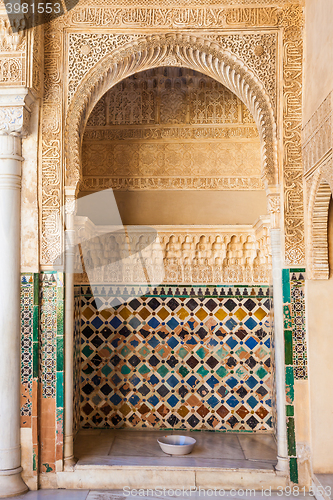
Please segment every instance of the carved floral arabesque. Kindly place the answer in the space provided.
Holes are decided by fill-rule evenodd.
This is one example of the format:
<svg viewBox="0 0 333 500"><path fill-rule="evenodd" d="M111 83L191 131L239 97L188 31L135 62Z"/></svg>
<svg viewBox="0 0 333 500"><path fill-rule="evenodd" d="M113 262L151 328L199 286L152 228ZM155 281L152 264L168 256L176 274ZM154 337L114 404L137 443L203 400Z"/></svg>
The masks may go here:
<svg viewBox="0 0 333 500"><path fill-rule="evenodd" d="M246 34L228 35L206 34L203 36L213 42L217 42L222 48L235 55L241 60L256 74L268 93L274 106L276 103L276 65L277 33L258 33L256 34ZM70 103L77 88L80 82L87 72L95 66L98 61L114 50L132 41L140 41L140 34L99 34L69 33L69 53L68 72L69 76L68 89L68 102Z"/></svg>
<svg viewBox="0 0 333 500"><path fill-rule="evenodd" d="M44 86L42 132L41 168L40 179L42 194L42 206L41 223L42 227L41 248L41 264L50 264L61 254L62 246L61 214L62 170L61 166L62 144L61 110L62 102L62 31L58 29L52 29L52 25L45 25L44 36Z"/></svg>
<svg viewBox="0 0 333 500"><path fill-rule="evenodd" d="M4 18L0 17L0 84L8 86L9 85L21 86L26 85L26 40L25 31L23 30L13 33L8 20Z"/></svg>
<svg viewBox="0 0 333 500"><path fill-rule="evenodd" d="M181 143L176 142L156 143L138 142L132 143L126 142L120 143L94 142L83 143L82 156L82 171L83 177L112 177L137 178L148 177L157 178L180 177L200 178L217 177L237 177L241 178L252 177L260 178L261 169L260 160L260 144L256 142L242 143L244 142L224 141L191 142Z"/></svg>
<svg viewBox="0 0 333 500"><path fill-rule="evenodd" d="M184 227L153 226L149 232L143 233L139 227L128 227L124 239L124 233L116 227L100 227L93 224L85 217L77 217L75 225L78 239L84 249L84 255L77 253L75 267L78 272L74 280L78 283L84 283L89 280L95 283L145 283L147 275L154 283L203 283L264 284L270 282L271 263L268 220L260 220L255 226L201 227L196 226ZM82 258L89 275L81 269ZM105 240L103 233L114 235Z"/></svg>
<svg viewBox="0 0 333 500"><path fill-rule="evenodd" d="M305 258L304 225L304 210L303 193L301 132L302 124L302 66L303 50L302 41L303 13L301 7L290 7L285 10L283 20L283 94L284 98L283 113L283 133L284 155L283 161L284 183L284 210L285 232L285 258L288 265L304 264Z"/></svg>

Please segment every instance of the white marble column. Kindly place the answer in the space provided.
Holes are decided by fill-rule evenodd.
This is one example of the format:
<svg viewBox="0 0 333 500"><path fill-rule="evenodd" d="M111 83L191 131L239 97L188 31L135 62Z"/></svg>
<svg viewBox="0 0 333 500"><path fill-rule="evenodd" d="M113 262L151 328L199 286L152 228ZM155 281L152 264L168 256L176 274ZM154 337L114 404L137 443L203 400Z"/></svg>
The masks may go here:
<svg viewBox="0 0 333 500"><path fill-rule="evenodd" d="M73 444L74 437L73 432L73 366L74 344L74 255L75 235L74 218L76 201L75 198L75 193L70 190L66 189L65 212L65 221L66 225L65 234L65 244L66 248L65 261L65 336L64 350L65 370L65 391L64 424L64 464L65 470L71 470L75 463Z"/></svg>
<svg viewBox="0 0 333 500"><path fill-rule="evenodd" d="M25 104L28 92L23 88L21 94L0 95L0 248L0 400L0 497L13 496L26 491L27 487L21 477L20 420L20 367L21 363L20 336L21 325L20 318L20 199L21 177L21 136L23 131L24 119L28 111Z"/></svg>
<svg viewBox="0 0 333 500"><path fill-rule="evenodd" d="M271 238L272 260L273 294L274 322L274 345L275 371L277 426L277 443L278 461L276 469L282 472L289 472L289 467L286 420L286 404L285 381L285 357L284 334L283 311L282 276L281 229L271 229L270 234Z"/></svg>

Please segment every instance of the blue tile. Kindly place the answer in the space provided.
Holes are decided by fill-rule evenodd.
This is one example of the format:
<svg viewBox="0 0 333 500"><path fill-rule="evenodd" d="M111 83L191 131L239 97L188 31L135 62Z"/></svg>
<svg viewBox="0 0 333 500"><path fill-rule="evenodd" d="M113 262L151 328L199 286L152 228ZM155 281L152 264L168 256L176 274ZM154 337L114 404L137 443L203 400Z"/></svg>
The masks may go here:
<svg viewBox="0 0 333 500"><path fill-rule="evenodd" d="M98 317L94 318L91 322L91 323L94 327L94 328L98 329L103 325L103 321Z"/></svg>
<svg viewBox="0 0 333 500"><path fill-rule="evenodd" d="M168 326L173 330L180 324L174 319L176 318L171 318L167 323Z"/></svg>
<svg viewBox="0 0 333 500"><path fill-rule="evenodd" d="M245 326L251 330L257 326L257 322L251 317L244 323L245 325Z"/></svg>
<svg viewBox="0 0 333 500"><path fill-rule="evenodd" d="M136 406L140 400L140 399L137 395L133 395L129 398L129 402L134 406Z"/></svg>
<svg viewBox="0 0 333 500"><path fill-rule="evenodd" d="M214 388L214 387L219 381L213 376L212 376L206 381L208 385L212 388Z"/></svg>
<svg viewBox="0 0 333 500"><path fill-rule="evenodd" d="M236 346L238 342L234 339L231 336L226 343L232 350L235 346Z"/></svg>
<svg viewBox="0 0 333 500"><path fill-rule="evenodd" d="M152 396L148 399L148 402L154 406L158 406L157 405L159 401L159 399L154 395Z"/></svg>
<svg viewBox="0 0 333 500"><path fill-rule="evenodd" d="M198 383L198 379L194 376L193 375L186 380L186 381L192 388Z"/></svg>
<svg viewBox="0 0 333 500"><path fill-rule="evenodd" d="M210 397L207 401L212 407L215 407L219 402L219 401L214 395Z"/></svg>
<svg viewBox="0 0 333 500"><path fill-rule="evenodd" d="M148 323L149 326L155 329L156 328L159 326L160 323L154 316Z"/></svg>
<svg viewBox="0 0 333 500"><path fill-rule="evenodd" d="M252 390L258 383L258 381L252 376L250 376L248 380L245 382Z"/></svg>
<svg viewBox="0 0 333 500"><path fill-rule="evenodd" d="M141 381L140 380L136 375L133 375L130 379L131 384L135 385L133 386L139 385L137 384Z"/></svg>
<svg viewBox="0 0 333 500"><path fill-rule="evenodd" d="M148 341L148 344L154 348L161 342L154 336Z"/></svg>
<svg viewBox="0 0 333 500"><path fill-rule="evenodd" d="M158 383L159 383L159 379L154 375L152 375L149 380L150 384L155 385Z"/></svg>
<svg viewBox="0 0 333 500"><path fill-rule="evenodd" d="M230 385L228 386L232 388L234 387L238 384L238 380L234 377L232 377L230 378L226 381L226 384Z"/></svg>
<svg viewBox="0 0 333 500"><path fill-rule="evenodd" d="M118 317L114 317L110 322L110 324L113 328L117 329L122 323L119 319Z"/></svg>
<svg viewBox="0 0 333 500"><path fill-rule="evenodd" d="M175 376L173 375L171 375L167 380L167 382L170 386L174 388L178 383L179 382Z"/></svg>
<svg viewBox="0 0 333 500"><path fill-rule="evenodd" d="M234 396L232 396L226 401L229 406L233 408L236 407L239 402L237 398Z"/></svg>
<svg viewBox="0 0 333 500"><path fill-rule="evenodd" d="M179 402L178 398L173 395L167 400L167 401L170 406L172 407L177 406L175 405Z"/></svg>
<svg viewBox="0 0 333 500"><path fill-rule="evenodd" d="M111 404L118 405L122 400L122 399L118 394L114 394L110 399L110 401L113 403Z"/></svg>
<svg viewBox="0 0 333 500"><path fill-rule="evenodd" d="M255 408L253 407L257 406L258 402L253 396L250 396L250 398L248 398L247 403L248 404L252 407L250 408Z"/></svg>
<svg viewBox="0 0 333 500"><path fill-rule="evenodd" d="M235 320L231 318L227 321L226 320L225 326L231 331L237 324Z"/></svg>
<svg viewBox="0 0 333 500"><path fill-rule="evenodd" d="M172 348L176 347L179 343L175 337L171 337L167 342L170 347Z"/></svg>
<svg viewBox="0 0 333 500"><path fill-rule="evenodd" d="M251 350L259 343L252 337L250 337L245 343Z"/></svg>

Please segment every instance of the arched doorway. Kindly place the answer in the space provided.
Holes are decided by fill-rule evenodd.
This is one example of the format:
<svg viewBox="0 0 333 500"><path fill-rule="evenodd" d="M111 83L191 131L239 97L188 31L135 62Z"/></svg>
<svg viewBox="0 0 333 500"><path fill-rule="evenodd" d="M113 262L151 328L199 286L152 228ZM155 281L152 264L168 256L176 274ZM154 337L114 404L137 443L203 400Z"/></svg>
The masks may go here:
<svg viewBox="0 0 333 500"><path fill-rule="evenodd" d="M90 75L89 81L84 81L82 87L88 86L90 90L85 92L80 92L69 110L71 126L68 130L68 180L69 184L67 189L68 199L72 196L79 177L80 166L78 140L87 120L89 111L99 101L96 97L104 94L106 90L112 86L112 82L118 81L128 74L135 73L134 68L144 68L156 65L156 61L159 57L170 65L179 64L179 58L189 56L185 45L179 53L179 46L175 46L175 39L171 36L166 36L165 41L167 49L163 52L159 43L154 45L154 50L148 53L142 50L135 56L135 48L129 58L118 60L109 72L109 77L104 80L96 75ZM219 75L217 79L225 84L243 98L248 105L258 126L261 143L261 163L263 167L263 173L266 187L275 184L273 192L268 189L268 195L275 194L273 201L278 200L276 185L277 180L276 159L276 144L274 118L271 106L261 86L257 84L251 72L244 71L244 67L238 74L234 68L237 63L234 58L226 64L222 61L197 50L194 56L193 51L185 66L198 68L198 64L206 73L213 73L215 77ZM276 204L271 202L272 213L278 211ZM286 455L285 450L279 455L282 461ZM170 56L170 52L176 51L175 58ZM101 75L101 69L107 66L104 62L99 71ZM153 58L154 62L147 62L147 58ZM206 48L212 49L207 41ZM278 405L278 411L281 411L281 405ZM90 98L83 98L84 94ZM285 439L282 447L285 448ZM169 51L168 58L165 56ZM72 182L73 188L69 187ZM222 59L228 55L224 54ZM176 41L181 42L180 38Z"/></svg>

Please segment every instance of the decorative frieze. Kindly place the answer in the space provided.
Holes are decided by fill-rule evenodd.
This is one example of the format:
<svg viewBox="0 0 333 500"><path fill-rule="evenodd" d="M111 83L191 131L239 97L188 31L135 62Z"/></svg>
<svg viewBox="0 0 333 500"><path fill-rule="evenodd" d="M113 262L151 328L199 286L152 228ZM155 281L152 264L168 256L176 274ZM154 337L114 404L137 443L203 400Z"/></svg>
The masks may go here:
<svg viewBox="0 0 333 500"><path fill-rule="evenodd" d="M75 27L101 27L138 28L170 28L174 29L201 28L216 28L267 27L276 26L280 21L282 17L282 9L275 7L246 7L233 9L229 8L215 8L211 7L199 8L194 7L190 8L174 6L173 8L156 8L134 7L129 8L123 7L113 8L109 6L86 6L88 7L77 8L72 10L70 16L70 24Z"/></svg>
<svg viewBox="0 0 333 500"><path fill-rule="evenodd" d="M147 281L158 284L165 283L269 283L271 266L269 235L269 219L262 219L254 226L214 226L202 227L197 226L183 227L156 226L149 228L143 228L139 226L129 226L124 228L101 226L95 226L85 217L76 217L77 250L75 267L76 271L76 283L143 283Z"/></svg>

